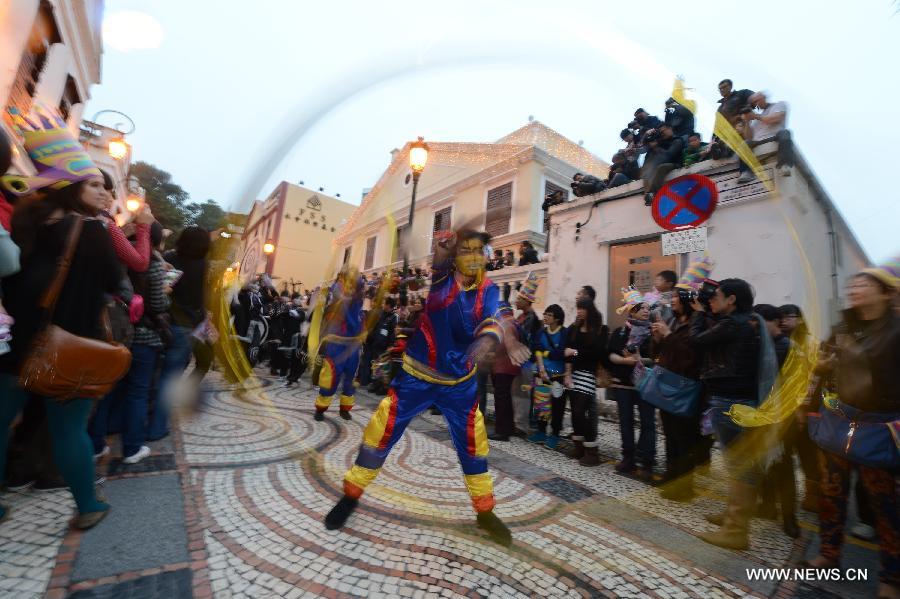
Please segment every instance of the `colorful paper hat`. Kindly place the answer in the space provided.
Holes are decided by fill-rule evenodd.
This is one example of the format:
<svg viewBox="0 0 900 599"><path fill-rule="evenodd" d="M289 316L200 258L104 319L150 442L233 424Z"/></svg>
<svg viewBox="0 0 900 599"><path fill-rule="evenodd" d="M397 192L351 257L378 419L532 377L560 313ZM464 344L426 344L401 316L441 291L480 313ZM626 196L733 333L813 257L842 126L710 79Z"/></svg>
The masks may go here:
<svg viewBox="0 0 900 599"><path fill-rule="evenodd" d="M864 269L860 271L875 277L889 287L896 289L900 288L900 256L897 256L880 265Z"/></svg>
<svg viewBox="0 0 900 599"><path fill-rule="evenodd" d="M0 182L6 190L15 195L20 196L46 188L61 189L70 185L102 174L85 150L68 129L64 120L55 112L42 107L35 107L28 116L24 116L15 108L8 109L15 132L20 138L37 172L35 176L7 175L0 178Z"/></svg>
<svg viewBox="0 0 900 599"><path fill-rule="evenodd" d="M654 288L643 296L643 302L648 304L652 306L660 302L663 297L661 292Z"/></svg>
<svg viewBox="0 0 900 599"><path fill-rule="evenodd" d="M714 266L712 259L708 255L704 255L698 260L691 263L687 269L682 275L675 287L690 290L696 290L700 288L704 280L708 278Z"/></svg>
<svg viewBox="0 0 900 599"><path fill-rule="evenodd" d="M539 284L539 280L535 272L533 271L530 273L520 289L519 289L517 297L524 299L532 303L535 303L537 289Z"/></svg>
<svg viewBox="0 0 900 599"><path fill-rule="evenodd" d="M621 314L627 310L637 305L644 303L644 298L640 292L633 287L626 288L622 288L621 290L623 294L623 305L616 310L617 314Z"/></svg>

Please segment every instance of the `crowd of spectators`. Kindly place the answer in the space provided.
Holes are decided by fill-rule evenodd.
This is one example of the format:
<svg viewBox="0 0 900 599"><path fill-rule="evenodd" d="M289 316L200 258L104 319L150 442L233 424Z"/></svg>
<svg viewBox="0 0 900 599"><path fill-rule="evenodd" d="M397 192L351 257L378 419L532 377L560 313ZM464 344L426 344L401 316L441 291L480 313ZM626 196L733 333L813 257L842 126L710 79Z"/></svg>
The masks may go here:
<svg viewBox="0 0 900 599"><path fill-rule="evenodd" d="M626 146L614 153L605 181L591 174L575 173L571 185L574 197L582 197L640 180L644 183L645 205L650 205L655 194L673 170L693 165L706 160L718 160L734 157L734 151L721 139L714 135L708 143L703 141L701 134L695 130L695 117L691 110L670 97L665 102L664 115L662 120L641 107L634 111L633 118L619 134ZM776 167L780 176L790 176L794 158L790 132L787 128L787 106L785 102L770 102L766 93L746 89L734 90L730 78L719 83L720 100L718 110L727 122L735 129L751 148L767 142L778 143ZM751 182L755 176L750 168L741 161L739 183Z"/></svg>

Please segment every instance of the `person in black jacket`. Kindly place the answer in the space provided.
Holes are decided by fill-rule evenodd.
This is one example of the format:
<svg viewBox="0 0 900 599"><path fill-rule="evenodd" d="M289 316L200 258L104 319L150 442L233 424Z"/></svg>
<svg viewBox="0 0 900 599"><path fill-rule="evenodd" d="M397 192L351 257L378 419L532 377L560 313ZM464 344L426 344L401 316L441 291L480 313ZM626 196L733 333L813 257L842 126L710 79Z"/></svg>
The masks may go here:
<svg viewBox="0 0 900 599"><path fill-rule="evenodd" d="M749 106L749 98L753 95L753 91L748 89L743 89L734 91L733 86L733 82L729 79L724 79L719 83L718 88L722 97L718 102L720 105L718 110L732 125L740 118L741 110Z"/></svg>
<svg viewBox="0 0 900 599"><path fill-rule="evenodd" d="M746 281L734 278L721 281L709 304L712 314L707 313L706 308L701 302L694 300L689 341L692 347L703 352L701 374L709 399L711 421L730 475L730 486L727 510L722 518L706 517L715 524L722 523L719 531L699 535L705 542L732 549L745 549L748 544L748 522L756 503L758 474L755 464L743 453L736 449L737 441L742 440L745 431L726 414L733 404L756 406L758 401L759 336L752 324L753 291Z"/></svg>
<svg viewBox="0 0 900 599"><path fill-rule="evenodd" d="M638 131L638 139L640 144L643 144L646 135L649 131L657 129L664 122L657 117L650 115L642 108L638 108L634 114L634 119L633 123L637 125Z"/></svg>
<svg viewBox="0 0 900 599"><path fill-rule="evenodd" d="M658 130L648 133L647 138L648 151L642 169L642 177L644 181L645 195L645 205L650 206L654 195L663 184L667 175L674 169L682 167L685 143L681 138L675 136L672 126L668 124L661 124Z"/></svg>
<svg viewBox="0 0 900 599"><path fill-rule="evenodd" d="M531 242L527 240L521 242L519 253L520 253L520 257L518 265L521 266L533 264L537 264L540 262L537 251Z"/></svg>
<svg viewBox="0 0 900 599"><path fill-rule="evenodd" d="M626 184L641 178L640 167L637 162L635 150L620 150L613 155L608 178L607 187L614 187Z"/></svg>
<svg viewBox="0 0 900 599"><path fill-rule="evenodd" d="M703 463L702 438L700 432L700 413L687 416L678 416L664 410L659 410L665 436L666 462L665 485L660 493L661 497L675 501L688 502L695 496L693 485L693 468ZM668 323L660 317L650 325L653 337L652 351L658 365L669 371L689 379L699 380L700 354L689 344L690 330L690 319L693 313L690 289L676 286L671 298L672 320Z"/></svg>
<svg viewBox="0 0 900 599"><path fill-rule="evenodd" d="M686 145L688 136L694 132L694 125L695 121L694 114L688 109L670 97L666 102L666 113L664 119L664 123L672 127L675 136L680 138Z"/></svg>
<svg viewBox="0 0 900 599"><path fill-rule="evenodd" d="M205 300L207 264L206 257L210 248L210 235L204 228L193 226L183 230L176 243L176 249L164 253L164 260L183 274L172 287L170 308L172 340L166 349L158 385L160 392L155 404L147 433L147 440L157 440L169 435L168 408L175 385L189 363L193 350L194 341L191 334L206 318Z"/></svg>
<svg viewBox="0 0 900 599"><path fill-rule="evenodd" d="M369 334L363 350L360 367L360 384L366 386L371 392L381 392L381 381L372 379L372 362L384 353L394 343L398 321L396 310L396 301L391 296L384 299L383 309L376 325Z"/></svg>
<svg viewBox="0 0 900 599"><path fill-rule="evenodd" d="M567 389L571 407L573 431L572 440L575 448L569 452L568 457L579 459L579 463L584 466L599 466L599 457L597 447L596 371L599 365L606 362L602 359L609 335L608 328L602 321L602 317L591 299L581 298L576 301L576 321L568 328L564 354L566 359L564 385Z"/></svg>
<svg viewBox="0 0 900 599"><path fill-rule="evenodd" d="M764 517L774 519L777 513L776 500L780 502L784 531L790 537L797 538L800 532L796 516L796 484L793 460L793 449L796 444L797 428L795 420L791 417L781 434L783 449L781 456L770 466L761 478L759 487L760 501L757 513ZM790 338L782 332L780 325L781 315L779 308L769 304L757 304L752 310L762 318L766 326L766 333L772 338L779 368L785 364L790 348Z"/></svg>

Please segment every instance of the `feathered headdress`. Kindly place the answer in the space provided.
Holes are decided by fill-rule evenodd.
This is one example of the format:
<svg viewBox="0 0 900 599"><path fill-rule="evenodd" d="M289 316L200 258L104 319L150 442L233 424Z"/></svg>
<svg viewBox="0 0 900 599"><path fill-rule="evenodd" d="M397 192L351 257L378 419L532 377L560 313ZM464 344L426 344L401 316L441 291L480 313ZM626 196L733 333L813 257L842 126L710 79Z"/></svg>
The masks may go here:
<svg viewBox="0 0 900 599"><path fill-rule="evenodd" d="M35 176L17 175L6 175L0 178L0 182L6 190L19 197L41 189L61 189L75 183L102 175L84 148L71 133L63 119L55 112L43 107L35 107L29 115L25 116L13 107L8 110L15 132L20 138L37 172Z"/></svg>

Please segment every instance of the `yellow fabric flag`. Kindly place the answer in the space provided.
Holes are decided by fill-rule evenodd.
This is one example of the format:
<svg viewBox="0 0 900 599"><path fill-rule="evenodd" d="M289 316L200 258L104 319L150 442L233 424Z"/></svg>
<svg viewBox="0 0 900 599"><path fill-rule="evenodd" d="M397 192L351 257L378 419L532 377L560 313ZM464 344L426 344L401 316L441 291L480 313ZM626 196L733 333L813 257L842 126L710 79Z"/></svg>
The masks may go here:
<svg viewBox="0 0 900 599"><path fill-rule="evenodd" d="M685 91L684 82L680 77L675 79L671 96L676 102L688 109L691 113L696 114L697 110L696 101L687 98Z"/></svg>

